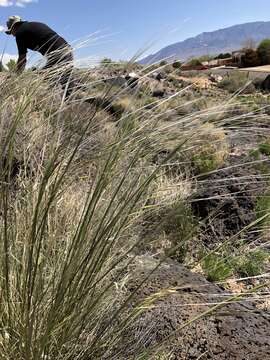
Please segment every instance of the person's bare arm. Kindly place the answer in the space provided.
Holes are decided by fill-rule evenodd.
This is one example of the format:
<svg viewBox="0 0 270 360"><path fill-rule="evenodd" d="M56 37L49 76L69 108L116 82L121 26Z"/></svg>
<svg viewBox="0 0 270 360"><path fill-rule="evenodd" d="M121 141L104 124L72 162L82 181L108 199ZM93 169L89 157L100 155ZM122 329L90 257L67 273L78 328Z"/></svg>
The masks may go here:
<svg viewBox="0 0 270 360"><path fill-rule="evenodd" d="M23 72L25 69L27 61L26 54L22 55L19 55L19 57L17 63L16 72L19 73Z"/></svg>

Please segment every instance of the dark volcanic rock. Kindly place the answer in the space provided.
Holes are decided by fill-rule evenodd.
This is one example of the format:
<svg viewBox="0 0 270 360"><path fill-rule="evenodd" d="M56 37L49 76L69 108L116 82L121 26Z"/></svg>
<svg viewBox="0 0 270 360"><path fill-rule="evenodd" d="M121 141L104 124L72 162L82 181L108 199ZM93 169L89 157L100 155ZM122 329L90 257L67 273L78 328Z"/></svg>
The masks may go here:
<svg viewBox="0 0 270 360"><path fill-rule="evenodd" d="M202 314L215 304L228 299L228 295L217 286L206 281L202 276L195 274L176 263L172 261L161 266L149 279L140 290L136 300L152 295L164 289L177 288L176 292L156 302L155 306L145 312L130 328L125 334L121 351L123 356L118 359L132 359L138 345L142 345L146 350L153 349L167 339L166 346L167 352L173 355L172 359L182 359L241 360L262 360L270 358L270 320L249 303L242 302L227 304L219 308L212 314L197 319L194 323L187 325L189 321ZM154 259L150 260L145 257L141 260L142 264L141 269L136 268L135 279L130 285L133 289L150 270L154 265Z"/></svg>
<svg viewBox="0 0 270 360"><path fill-rule="evenodd" d="M257 197L264 192L266 185L260 173L256 169L246 166L233 167L228 169L221 170L211 175L205 180L201 181L198 192L192 202L192 207L194 215L204 221L204 229L203 234L206 245L213 246L227 237L233 236L253 222L256 218L255 210Z"/></svg>
<svg viewBox="0 0 270 360"><path fill-rule="evenodd" d="M164 97L165 93L165 90L163 89L157 89L153 91L152 94L153 97L160 97L160 98Z"/></svg>
<svg viewBox="0 0 270 360"><path fill-rule="evenodd" d="M263 82L262 82L261 86L262 90L269 92L270 92L270 76L269 74Z"/></svg>

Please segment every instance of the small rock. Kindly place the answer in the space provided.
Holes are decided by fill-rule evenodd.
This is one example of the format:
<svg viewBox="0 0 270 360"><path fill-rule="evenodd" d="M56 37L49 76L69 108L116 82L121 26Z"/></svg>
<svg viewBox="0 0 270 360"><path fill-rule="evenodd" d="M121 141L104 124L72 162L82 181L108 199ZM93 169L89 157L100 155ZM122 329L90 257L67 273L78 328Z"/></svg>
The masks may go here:
<svg viewBox="0 0 270 360"><path fill-rule="evenodd" d="M268 75L264 81L263 81L261 85L262 89L263 90L269 92L270 90L270 75Z"/></svg>
<svg viewBox="0 0 270 360"><path fill-rule="evenodd" d="M165 77L164 73L158 72L156 72L152 74L152 78L154 78L155 80L162 81L160 80L165 79Z"/></svg>
<svg viewBox="0 0 270 360"><path fill-rule="evenodd" d="M152 95L153 97L157 97L161 98L164 97L165 93L165 90L163 89L155 89L157 90L153 90Z"/></svg>
<svg viewBox="0 0 270 360"><path fill-rule="evenodd" d="M224 78L220 75L216 74L212 74L209 76L209 80L215 83L220 83L223 79Z"/></svg>
<svg viewBox="0 0 270 360"><path fill-rule="evenodd" d="M139 79L140 79L139 75L135 74L137 73L132 72L125 76L125 79L127 82L128 87L133 88L137 87Z"/></svg>

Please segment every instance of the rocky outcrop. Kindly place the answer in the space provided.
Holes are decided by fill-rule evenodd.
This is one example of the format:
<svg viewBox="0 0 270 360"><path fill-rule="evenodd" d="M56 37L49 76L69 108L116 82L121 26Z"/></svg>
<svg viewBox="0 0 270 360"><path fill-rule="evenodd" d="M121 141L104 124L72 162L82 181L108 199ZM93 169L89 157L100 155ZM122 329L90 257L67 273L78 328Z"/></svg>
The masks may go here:
<svg viewBox="0 0 270 360"><path fill-rule="evenodd" d="M256 220L256 205L257 197L265 191L266 185L263 175L253 165L249 165L240 166L241 158L237 159L229 159L230 167L219 170L208 176L206 180L203 179L199 184L197 193L192 200L191 205L195 216L203 221L204 227L202 233L203 240L206 246L212 248L227 238L235 235Z"/></svg>
<svg viewBox="0 0 270 360"><path fill-rule="evenodd" d="M206 281L203 277L188 270L177 263L172 261L161 266L149 279L143 286L136 297L137 301L165 289L175 288L176 292L156 302L155 306L144 312L125 334L121 351L122 359L132 359L138 348L143 348L147 351L155 349L164 342L165 353L171 354L170 359L185 360L189 359L234 360L262 360L270 358L270 321L266 314L259 312L252 303L239 299L229 304L225 304L216 309L213 313L200 317L204 313L217 304L227 301L230 295L219 287ZM130 281L129 288L132 291L158 262L149 257L143 256L139 260L134 270L135 280ZM195 317L197 320L189 324Z"/></svg>

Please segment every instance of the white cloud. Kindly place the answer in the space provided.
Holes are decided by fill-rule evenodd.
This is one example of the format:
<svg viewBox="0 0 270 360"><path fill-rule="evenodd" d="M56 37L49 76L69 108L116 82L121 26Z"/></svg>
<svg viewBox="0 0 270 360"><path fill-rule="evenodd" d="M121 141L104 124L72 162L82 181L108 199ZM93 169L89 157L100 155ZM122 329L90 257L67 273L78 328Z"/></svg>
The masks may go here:
<svg viewBox="0 0 270 360"><path fill-rule="evenodd" d="M39 1L37 0L0 0L0 7L7 7L11 6L24 7L29 4L35 2Z"/></svg>
<svg viewBox="0 0 270 360"><path fill-rule="evenodd" d="M9 0L0 0L0 6L5 7L12 6L14 2Z"/></svg>
<svg viewBox="0 0 270 360"><path fill-rule="evenodd" d="M16 0L15 3L16 6L20 7L24 7L29 4L35 2L39 1L37 0Z"/></svg>
<svg viewBox="0 0 270 360"><path fill-rule="evenodd" d="M5 27L1 25L0 26L0 32L3 32L5 29Z"/></svg>

